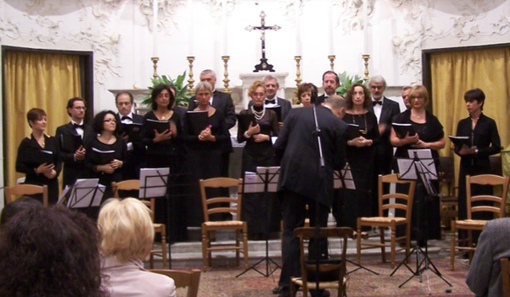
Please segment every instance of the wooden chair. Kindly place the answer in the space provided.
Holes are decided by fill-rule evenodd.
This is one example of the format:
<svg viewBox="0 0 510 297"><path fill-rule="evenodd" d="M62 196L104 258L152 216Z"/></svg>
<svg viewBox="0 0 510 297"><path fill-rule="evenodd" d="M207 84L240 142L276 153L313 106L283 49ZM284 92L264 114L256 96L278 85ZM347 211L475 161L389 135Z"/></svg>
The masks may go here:
<svg viewBox="0 0 510 297"><path fill-rule="evenodd" d="M211 251L226 250L236 250L236 265L239 265L239 252L243 250L245 270L248 268L247 222L241 221L242 193L242 188L243 180L223 177L199 180L204 216L204 221L201 226L203 262L203 271L206 272L208 267L212 265L211 256ZM235 244L229 243L221 243L211 244L211 235L217 230L235 230L236 234ZM231 187L237 187L237 198L225 197L206 197L206 188L229 188ZM210 221L210 215L215 214L220 214L222 213L235 213L237 219L225 221ZM218 205L218 203L230 203L229 207ZM242 245L240 247L241 235L242 230Z"/></svg>
<svg viewBox="0 0 510 297"><path fill-rule="evenodd" d="M357 260L359 265L361 258L361 250L380 247L383 262L386 262L385 248L390 246L391 252L391 268L394 268L395 262L395 256L396 252L405 249L396 247L396 242L400 241L405 243L406 256L410 250L410 224L412 211L413 199L415 188L415 182L407 180L400 180L398 174L391 174L387 175L379 175L378 179L379 217L359 217L357 220ZM362 241L362 234L361 229L366 226L373 227L379 227L380 231L380 242ZM401 193L383 193L384 183L395 184L406 184L410 186L407 194ZM400 209L405 211L405 217L389 217L387 212L391 209ZM405 236L396 237L396 228L401 225L405 226ZM384 228L390 228L391 232L390 244L387 244L384 235ZM389 199L398 199L393 203Z"/></svg>
<svg viewBox="0 0 510 297"><path fill-rule="evenodd" d="M439 180L441 189L446 188L446 194L441 193L440 198L440 207L441 219L445 219L443 222L445 227L451 228L451 221L457 218L458 214L458 198L455 192L456 189L455 184L455 179L453 157L440 157ZM442 227L442 237L444 240L445 236L444 229Z"/></svg>
<svg viewBox="0 0 510 297"><path fill-rule="evenodd" d="M140 199L151 211L150 213L154 228L155 233L160 233L161 237L161 250L152 250L150 257L150 268L154 268L154 254L161 253L162 257L163 267L164 269L168 268L168 263L166 241L166 229L165 224L155 223L154 222L155 202L155 198L151 198L149 199ZM130 191L139 190L140 186L140 181L136 179L132 179L119 182L112 182L112 189L114 193L114 198L120 198L119 191Z"/></svg>
<svg viewBox="0 0 510 297"><path fill-rule="evenodd" d="M151 272L165 275L172 278L174 280L176 288L181 288L186 287L188 288L186 297L198 297L198 292L201 272L197 269L193 269L190 271L186 271L163 269L150 269Z"/></svg>
<svg viewBox="0 0 510 297"><path fill-rule="evenodd" d="M341 242L342 250L340 257L328 259L327 262L319 263L319 278L323 278L323 282L319 280L319 289L338 289L338 297L345 297L346 281L346 260L345 262L347 247L347 239L353 236L353 230L348 227L334 227L332 228L320 228L319 234L318 238L340 238ZM316 272L316 263L312 260L306 262L305 253L305 246L308 240L312 238L316 238L316 229L313 227L301 227L294 230L294 235L299 238L300 248L300 255L301 277L291 277L291 285L290 283L291 296L296 296L297 288L301 287L303 292L303 296L308 296L308 292L316 288L317 282L313 280Z"/></svg>
<svg viewBox="0 0 510 297"><path fill-rule="evenodd" d="M501 272L502 288L503 296L507 297L510 296L510 262L508 258L501 258L500 260Z"/></svg>
<svg viewBox="0 0 510 297"><path fill-rule="evenodd" d="M467 220L456 220L452 221L451 232L451 253L450 257L451 265L451 270L454 271L455 250L459 250L468 251L469 255L469 264L471 264L473 253L476 249L472 241L472 231L477 230L482 231L487 220L472 220L472 214L475 212L488 212L493 213L496 218L503 218L505 211L505 203L508 190L509 181L509 177L505 177L489 174L483 174L481 175L472 176L466 175L466 192L467 214ZM502 186L501 196L489 195L483 195L471 196L471 184L487 185L498 186ZM456 245L456 237L455 235L457 230L468 230L468 245L464 246ZM484 202L485 205L472 206L472 202Z"/></svg>
<svg viewBox="0 0 510 297"><path fill-rule="evenodd" d="M42 194L43 204L44 208L48 206L48 189L46 185L42 186L33 185L29 184L17 184L19 185L9 186L4 188L5 195L6 201L6 205L14 201L20 197L24 195L29 195ZM15 198L13 199L12 195L15 195Z"/></svg>

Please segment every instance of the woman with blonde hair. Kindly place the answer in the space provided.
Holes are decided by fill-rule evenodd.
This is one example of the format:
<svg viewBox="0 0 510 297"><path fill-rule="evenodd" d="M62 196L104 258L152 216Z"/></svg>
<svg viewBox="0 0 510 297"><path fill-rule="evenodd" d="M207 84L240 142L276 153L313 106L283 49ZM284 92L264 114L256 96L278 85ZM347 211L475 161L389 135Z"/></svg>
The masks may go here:
<svg viewBox="0 0 510 297"><path fill-rule="evenodd" d="M98 224L102 237L100 251L103 258L102 273L107 276L103 279L103 285L108 289L111 296L176 296L174 281L170 278L162 275L149 272L144 269L143 260L147 259L150 254L154 238L154 231L149 210L142 202L134 198L127 198L123 200L113 198L106 201L99 212Z"/></svg>

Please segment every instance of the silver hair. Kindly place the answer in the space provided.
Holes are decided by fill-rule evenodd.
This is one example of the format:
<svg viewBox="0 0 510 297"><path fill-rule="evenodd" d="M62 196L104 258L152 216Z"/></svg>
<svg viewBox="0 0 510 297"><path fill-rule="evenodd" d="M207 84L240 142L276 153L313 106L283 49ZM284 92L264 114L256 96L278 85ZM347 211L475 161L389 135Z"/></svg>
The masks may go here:
<svg viewBox="0 0 510 297"><path fill-rule="evenodd" d="M263 83L264 83L268 80L274 80L276 81L276 85L279 86L279 83L277 78L271 75L268 75L263 78Z"/></svg>
<svg viewBox="0 0 510 297"><path fill-rule="evenodd" d="M386 88L387 85L385 79L380 75L375 75L371 77L369 81L368 86L370 86L372 82L375 83L383 83L383 87Z"/></svg>
<svg viewBox="0 0 510 297"><path fill-rule="evenodd" d="M211 84L205 81L201 82L199 82L194 89L195 93L196 93L200 90L208 90L212 95L213 89L211 85Z"/></svg>
<svg viewBox="0 0 510 297"><path fill-rule="evenodd" d="M212 74L215 79L216 79L216 75L214 71L210 69L206 69L204 70L199 74L202 75Z"/></svg>

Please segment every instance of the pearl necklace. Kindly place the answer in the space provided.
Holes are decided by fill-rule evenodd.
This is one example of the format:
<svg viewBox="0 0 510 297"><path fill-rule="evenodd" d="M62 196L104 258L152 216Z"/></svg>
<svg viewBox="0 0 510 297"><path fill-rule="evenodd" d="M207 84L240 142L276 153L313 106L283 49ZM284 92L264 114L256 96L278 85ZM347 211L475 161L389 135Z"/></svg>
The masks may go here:
<svg viewBox="0 0 510 297"><path fill-rule="evenodd" d="M259 121L264 117L265 113L265 109L264 105L262 111L259 111L261 112L255 110L253 104L251 107L252 114L253 113L256 120L257 121Z"/></svg>

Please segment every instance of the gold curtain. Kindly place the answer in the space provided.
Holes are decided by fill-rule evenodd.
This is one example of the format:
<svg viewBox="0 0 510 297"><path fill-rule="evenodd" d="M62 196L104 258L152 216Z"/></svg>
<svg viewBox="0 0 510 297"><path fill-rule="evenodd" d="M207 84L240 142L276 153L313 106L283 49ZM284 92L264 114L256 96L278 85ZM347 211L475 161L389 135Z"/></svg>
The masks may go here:
<svg viewBox="0 0 510 297"><path fill-rule="evenodd" d="M4 79L5 83L4 112L4 134L6 169L7 185L13 185L22 174L16 172L15 167L18 146L23 138L31 134L31 130L26 119L26 114L28 110L34 107L42 108L47 114L48 123L45 133L54 136L57 127L69 121L69 117L65 108L69 98L76 96L81 96L80 71L79 55L10 50L6 50L4 57Z"/></svg>
<svg viewBox="0 0 510 297"><path fill-rule="evenodd" d="M470 89L479 88L483 90L486 96L483 113L496 121L503 149L510 143L510 107L510 47L498 47L481 49L452 51L430 54L433 114L437 117L444 127L445 134L455 135L458 121L468 116L464 99L464 93ZM452 144L447 138L445 148L439 152L443 156L455 155L455 176L458 176L460 158L451 151Z"/></svg>

